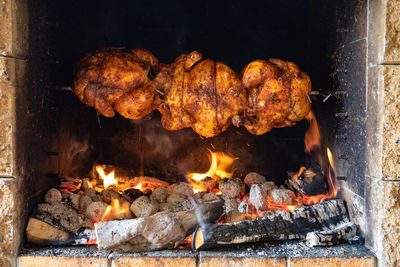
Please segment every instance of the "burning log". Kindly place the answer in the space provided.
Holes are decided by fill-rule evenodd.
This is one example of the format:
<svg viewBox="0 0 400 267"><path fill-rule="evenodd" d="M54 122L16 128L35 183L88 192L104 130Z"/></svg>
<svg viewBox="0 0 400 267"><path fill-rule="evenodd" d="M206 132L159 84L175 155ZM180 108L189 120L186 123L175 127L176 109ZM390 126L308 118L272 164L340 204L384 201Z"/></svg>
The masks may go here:
<svg viewBox="0 0 400 267"><path fill-rule="evenodd" d="M64 176L64 177L61 178L61 182L59 188L63 191L74 192L80 189L81 187L82 181L81 179Z"/></svg>
<svg viewBox="0 0 400 267"><path fill-rule="evenodd" d="M139 185L140 184L145 189L149 189L153 190L158 187L162 186L163 187L168 187L169 185L169 183L158 179L153 177L143 176L139 176L141 177L136 177L132 178L129 182L129 185L134 187Z"/></svg>
<svg viewBox="0 0 400 267"><path fill-rule="evenodd" d="M319 204L299 208L291 212L280 210L274 214L252 220L246 220L234 223L218 224L208 224L199 226L195 233L192 243L192 249L197 250L242 243L266 241L291 240L296 239L305 239L308 233L318 231L330 231L345 223L349 222L348 215L343 200L330 200Z"/></svg>
<svg viewBox="0 0 400 267"><path fill-rule="evenodd" d="M305 167L301 167L299 171L286 181L287 185L300 193L304 195L314 195L323 194L326 189L326 180L322 172L316 168L310 168L306 169Z"/></svg>
<svg viewBox="0 0 400 267"><path fill-rule="evenodd" d="M147 217L143 217L135 219L115 221L96 222L95 227L98 240L98 247L101 249L110 249L116 251L123 251L138 252L156 250L175 247L178 244L183 241L186 236L192 232L197 225L206 222L213 222L221 216L223 201L219 200L202 202L196 205L197 207L191 210L173 213L163 212Z"/></svg>

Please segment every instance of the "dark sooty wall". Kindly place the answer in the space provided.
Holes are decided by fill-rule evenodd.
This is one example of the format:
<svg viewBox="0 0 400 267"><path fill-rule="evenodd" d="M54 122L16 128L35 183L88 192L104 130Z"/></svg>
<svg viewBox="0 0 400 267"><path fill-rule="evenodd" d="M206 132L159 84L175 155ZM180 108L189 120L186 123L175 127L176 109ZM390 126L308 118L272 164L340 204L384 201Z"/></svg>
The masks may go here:
<svg viewBox="0 0 400 267"><path fill-rule="evenodd" d="M261 2L254 5L243 1L219 2L197 1L71 1L49 6L49 17L58 28L55 33L54 52L59 63L55 67L53 75L57 85L70 85L72 79L71 72L75 59L86 51L102 47L143 47L149 49L163 62L170 63L180 54L195 50L201 51L207 57L224 62L238 72L248 63L258 58L266 59L274 57L290 60L295 62L306 71L308 39L307 38L309 1ZM304 122L293 128L276 130L264 136L254 136L241 129L233 127L221 135L211 139L203 139L189 129L176 132L169 132L163 129L159 122L159 114L153 114L153 120L148 118L138 122L132 122L119 117L109 119L100 116L100 128L95 111L82 105L74 96L63 95L59 98L66 123L62 128L61 136L68 135L61 140L66 151L62 154L60 166L63 174L83 175L91 168L91 164L95 161L131 168L139 173L142 168L146 175L153 175L171 180L189 171L205 171L208 165L207 148L228 153L238 158L235 165L235 175L244 175L250 171L258 171L273 179L280 180L286 177L286 170L296 170L304 161L303 137L306 126ZM84 151L70 149L78 146L88 149Z"/></svg>
<svg viewBox="0 0 400 267"><path fill-rule="evenodd" d="M258 58L265 59L275 57L295 62L301 69L310 74L314 87L327 94L340 89L331 73L337 70L332 54L336 46L340 45L337 36L337 20L346 1L328 1L324 2L308 0L266 1L143 1L32 1L33 15L43 24L46 34L39 34L33 53L46 57L45 63L50 71L50 81L53 86L71 86L73 64L80 55L86 51L104 47L144 47L153 52L161 62L169 63L180 54L195 50L202 52L206 58L222 61L238 72L248 63ZM157 113L139 122L133 122L120 117L110 118L98 117L94 110L81 104L71 93L53 91L54 109L59 119L60 153L60 173L65 174L85 175L94 161L118 165L139 171L142 165L145 174L173 179L190 170L203 170L207 167L206 148L215 147L215 150L224 151L239 158L236 162L236 175L242 175L249 171L258 171L274 179L282 179L288 170L295 170L308 159L304 154L303 136L308 125L303 121L294 127L274 130L262 136L249 135L244 129L232 127L225 133L210 139L203 139L188 129L175 132L169 132L161 128ZM328 125L327 144L336 133L334 110L340 110L342 105L332 98L324 104L318 99L312 104L322 123Z"/></svg>

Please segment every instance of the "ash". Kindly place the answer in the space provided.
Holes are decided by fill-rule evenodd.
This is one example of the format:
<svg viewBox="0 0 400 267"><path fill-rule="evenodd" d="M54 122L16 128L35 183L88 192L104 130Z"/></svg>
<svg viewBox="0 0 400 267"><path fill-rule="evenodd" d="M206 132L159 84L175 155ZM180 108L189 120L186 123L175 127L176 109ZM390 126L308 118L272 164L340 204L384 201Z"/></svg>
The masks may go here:
<svg viewBox="0 0 400 267"><path fill-rule="evenodd" d="M298 258L343 257L364 257L373 255L372 251L361 245L353 245L345 244L328 247L307 247L304 242L294 241L289 242L279 243L260 243L246 246L242 245L213 250L201 251L200 253L200 257L212 257L216 256L223 257L237 257L241 258L250 257L257 257L280 258L284 257L291 258Z"/></svg>
<svg viewBox="0 0 400 267"><path fill-rule="evenodd" d="M188 250L166 250L141 253L120 253L103 250L99 250L93 246L67 247L26 247L21 250L20 256L52 256L75 257L92 257L107 258L130 257L170 257L174 258L179 257L235 257L241 258L250 257L252 258L257 257L262 258L266 257L271 258L280 258L284 257L293 258L335 257L365 257L375 255L363 245L352 245L346 244L329 247L316 247L310 248L305 246L303 242L294 241L277 244L263 243L242 245L210 250L195 252Z"/></svg>

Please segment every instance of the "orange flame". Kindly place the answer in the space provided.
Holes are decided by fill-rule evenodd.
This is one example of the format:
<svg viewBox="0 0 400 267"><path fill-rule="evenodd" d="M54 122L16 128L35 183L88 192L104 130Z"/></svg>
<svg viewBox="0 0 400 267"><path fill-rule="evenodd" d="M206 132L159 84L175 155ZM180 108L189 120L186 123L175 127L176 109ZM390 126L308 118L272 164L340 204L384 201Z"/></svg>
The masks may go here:
<svg viewBox="0 0 400 267"><path fill-rule="evenodd" d="M212 152L210 149L209 151L211 154L211 164L209 170L205 173L189 173L188 172L187 177L194 181L198 182L203 180L208 177L210 177L217 180L224 178L231 178L233 173L234 172L229 172L228 170L233 163L235 159L235 158L232 157L223 153L224 152Z"/></svg>
<svg viewBox="0 0 400 267"><path fill-rule="evenodd" d="M116 219L123 219L127 217L128 217L128 213L130 213L129 208L129 202L124 202L121 206L121 204L117 198L113 198L110 205L108 205L101 219L101 221L108 221Z"/></svg>
<svg viewBox="0 0 400 267"><path fill-rule="evenodd" d="M106 188L113 184L118 184L117 180L115 178L115 171L113 170L109 173L106 175L104 171L104 169L101 165L97 165L96 168L97 173L98 171L99 176L103 181L104 188Z"/></svg>
<svg viewBox="0 0 400 267"><path fill-rule="evenodd" d="M138 190L142 191L142 182L138 182L140 183L134 187L134 189L138 189Z"/></svg>
<svg viewBox="0 0 400 267"><path fill-rule="evenodd" d="M336 175L333 158L332 154L329 148L327 148L327 155L329 162L329 164L323 161L323 159L321 147L320 134L317 121L315 116L311 111L306 118L309 122L310 126L307 132L306 132L304 141L305 145L305 152L306 152L316 159L320 166L324 171L326 179L327 179L328 187L327 191L323 194L310 196L306 195L301 196L302 200L305 205L312 205L317 203L321 203L322 201L336 197L338 192L339 188L337 184ZM298 174L301 174L303 167L302 167L297 174L292 177L292 180L297 183Z"/></svg>

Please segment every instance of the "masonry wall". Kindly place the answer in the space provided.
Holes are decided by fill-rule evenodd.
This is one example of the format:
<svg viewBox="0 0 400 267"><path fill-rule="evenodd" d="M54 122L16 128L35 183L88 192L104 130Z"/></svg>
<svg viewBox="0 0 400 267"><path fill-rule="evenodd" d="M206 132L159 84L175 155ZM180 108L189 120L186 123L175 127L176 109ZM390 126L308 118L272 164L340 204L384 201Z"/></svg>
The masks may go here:
<svg viewBox="0 0 400 267"><path fill-rule="evenodd" d="M0 241L0 266L12 266L16 264L16 257L22 238L23 228L24 206L23 195L21 191L24 172L23 154L16 141L19 135L16 134L19 123L24 120L20 120L21 112L18 96L24 94L27 88L26 77L26 73L28 50L28 9L27 2L23 0L4 0L0 2Z"/></svg>
<svg viewBox="0 0 400 267"><path fill-rule="evenodd" d="M368 67L367 116L367 145L366 164L367 162L365 195L367 202L367 221L370 228L370 236L367 236L368 244L377 254L379 266L400 266L400 250L399 246L400 236L400 114L400 0L369 0L369 7Z"/></svg>

